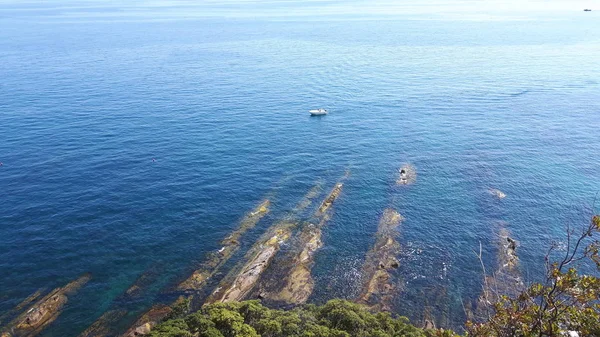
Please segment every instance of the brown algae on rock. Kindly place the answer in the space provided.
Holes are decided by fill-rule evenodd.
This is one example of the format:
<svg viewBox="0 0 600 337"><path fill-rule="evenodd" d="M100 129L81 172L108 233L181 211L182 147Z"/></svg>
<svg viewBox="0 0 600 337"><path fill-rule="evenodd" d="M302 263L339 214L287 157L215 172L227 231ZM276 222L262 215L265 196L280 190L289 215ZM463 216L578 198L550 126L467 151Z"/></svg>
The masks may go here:
<svg viewBox="0 0 600 337"><path fill-rule="evenodd" d="M291 259L291 263L292 267L285 278L283 287L276 293L265 294L270 300L283 301L292 304L300 304L306 302L312 293L314 286L314 281L311 274L313 263L313 255L322 245L321 237L322 235L322 229L330 218L329 213L334 202L339 196L343 187L343 183L338 182L321 204L314 215L314 219L316 224L312 223L305 225L298 236L300 249Z"/></svg>
<svg viewBox="0 0 600 337"><path fill-rule="evenodd" d="M504 227L499 230L498 237L498 244L497 267L495 271L492 275L485 275L484 280L483 291L476 304L475 316L479 318L485 317L485 313L492 309L493 303L497 301L502 294L510 297L517 296L525 287L519 267L519 260L516 251L518 245L517 241L510 237L509 231Z"/></svg>
<svg viewBox="0 0 600 337"><path fill-rule="evenodd" d="M127 314L127 310L111 310L106 312L102 315L91 325L84 331L78 337L97 337L114 336L115 334L114 327L118 321L122 318Z"/></svg>
<svg viewBox="0 0 600 337"><path fill-rule="evenodd" d="M241 236L251 229L255 227L258 222L269 212L270 200L265 200L243 218L238 229L233 232L226 238L222 242L223 246L217 251L210 253L207 260L185 280L178 285L177 290L200 290L206 282L218 269L221 266L239 249Z"/></svg>
<svg viewBox="0 0 600 337"><path fill-rule="evenodd" d="M16 306L13 309L6 313L1 316L0 317L0 324L1 326L5 319L9 319L20 313L24 308L32 303L40 297L41 297L44 292L45 292L45 288L41 288L23 300Z"/></svg>
<svg viewBox="0 0 600 337"><path fill-rule="evenodd" d="M243 235L249 230L255 227L262 218L270 212L270 200L266 199L241 219L239 227L222 241L223 246L219 250L211 252L201 266L197 269L186 279L182 282L178 284L176 289L179 291L190 292L184 297L180 297L174 304L178 303L184 299L192 299L195 293L203 288L208 280L218 271L220 267L228 261L241 245L240 240ZM171 312L169 307L163 304L159 304L154 306L140 317L129 329L123 336L135 336L143 333L140 331L148 331L162 320Z"/></svg>
<svg viewBox="0 0 600 337"><path fill-rule="evenodd" d="M238 301L246 297L253 290L263 273L269 266L280 249L280 246L290 238L293 232L299 225L299 221L293 219L298 211L306 208L312 203L312 199L315 198L320 190L320 185L317 190L311 189L298 204L287 218L288 220L281 221L271 227L257 242L249 251L246 258L247 263L243 265L242 269L236 268L231 272L209 298L206 303ZM318 208L317 213L327 211L331 205L331 193Z"/></svg>
<svg viewBox="0 0 600 337"><path fill-rule="evenodd" d="M416 181L417 174L414 166L410 164L404 164L398 171L398 177L396 181L397 186L398 185L407 185L414 184Z"/></svg>
<svg viewBox="0 0 600 337"><path fill-rule="evenodd" d="M366 304L381 310L390 310L390 303L395 291L395 286L391 281L390 271L399 267L399 263L396 257L400 251L400 245L397 240L398 233L397 228L404 219L395 209L387 208L380 219L376 236L376 241L373 247L367 254L363 269L363 275L367 280L357 300L358 302Z"/></svg>
<svg viewBox="0 0 600 337"><path fill-rule="evenodd" d="M21 337L30 336L34 336L40 333L43 329L56 320L62 311L62 309L68 301L68 296L74 293L91 279L91 274L87 273L77 279L69 283L63 287L57 288L52 291L29 307L25 312L20 315L8 325L10 331L4 331L9 336Z"/></svg>
<svg viewBox="0 0 600 337"><path fill-rule="evenodd" d="M224 281L220 287L216 289L206 302L207 303L238 301L242 300L252 289L264 271L269 265L273 258L280 248L280 244L284 242L290 237L292 228L296 226L294 223L279 223L272 231L272 235L268 235L265 239L259 241L260 243L254 246L247 255L247 262L237 274L231 282Z"/></svg>
<svg viewBox="0 0 600 337"><path fill-rule="evenodd" d="M163 304L159 304L152 306L152 308L141 316L122 336L125 337L130 337L141 336L149 333L151 329L155 326L170 314L173 310L171 307Z"/></svg>

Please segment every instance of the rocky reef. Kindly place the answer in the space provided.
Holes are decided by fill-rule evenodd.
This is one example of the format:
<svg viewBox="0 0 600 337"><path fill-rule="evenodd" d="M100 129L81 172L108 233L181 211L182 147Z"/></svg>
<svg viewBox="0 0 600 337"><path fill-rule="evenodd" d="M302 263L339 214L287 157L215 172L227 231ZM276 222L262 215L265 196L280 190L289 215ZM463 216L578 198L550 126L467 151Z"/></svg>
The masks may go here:
<svg viewBox="0 0 600 337"><path fill-rule="evenodd" d="M276 301L282 301L291 304L300 304L306 302L313 290L314 286L314 281L311 274L314 253L322 246L321 235L322 237L322 229L330 218L330 212L334 201L338 198L341 193L343 186L343 182L338 182L320 205L313 217L313 221L305 225L298 235L297 244L299 248L290 259L291 269L285 274L287 274L279 291L271 292L262 294L261 296Z"/></svg>
<svg viewBox="0 0 600 337"><path fill-rule="evenodd" d="M509 231L503 227L498 231L498 243L497 266L495 272L491 275L485 275L484 280L483 291L476 304L474 314L476 319L485 318L492 308L491 305L498 300L500 296L505 295L511 297L516 296L523 291L525 287L519 267L519 259L516 252L518 245L517 241L512 238Z"/></svg>
<svg viewBox="0 0 600 337"><path fill-rule="evenodd" d="M113 336L117 333L114 331L114 327L118 321L124 317L128 312L125 310L109 310L102 315L91 325L84 331L78 337L98 337Z"/></svg>
<svg viewBox="0 0 600 337"><path fill-rule="evenodd" d="M397 186L398 185L410 185L415 183L417 175L416 170L414 166L410 164L405 164L399 169L398 173L398 177L396 181Z"/></svg>
<svg viewBox="0 0 600 337"><path fill-rule="evenodd" d="M238 301L244 298L254 286L264 271L269 265L275 255L279 250L281 244L287 240L291 234L291 229L296 225L292 223L282 223L276 225L273 230L274 233L254 247L248 255L248 261L232 281L225 281L224 284L217 288L205 303L225 302Z"/></svg>
<svg viewBox="0 0 600 337"><path fill-rule="evenodd" d="M57 319L68 300L68 296L74 293L91 279L91 274L84 274L84 275L62 287L55 289L45 296L30 306L27 310L12 321L2 333L2 337L23 337L34 336L40 333L46 327Z"/></svg>
<svg viewBox="0 0 600 337"><path fill-rule="evenodd" d="M201 289L207 281L215 272L221 266L240 248L240 238L249 230L255 227L258 222L269 212L270 200L265 200L241 220L239 227L222 241L222 247L217 251L210 253L206 261L185 280L178 285L177 289L181 291L196 291Z"/></svg>
<svg viewBox="0 0 600 337"><path fill-rule="evenodd" d="M0 317L0 326L2 325L5 320L5 319L9 319L20 313L24 308L32 303L40 297L42 296L45 291L45 289L38 289L38 290L23 300L14 308L1 316Z"/></svg>
<svg viewBox="0 0 600 337"><path fill-rule="evenodd" d="M360 303L366 304L378 310L390 310L390 303L396 287L391 280L390 272L400 266L397 257L400 250L400 245L397 240L398 233L397 228L403 220L403 217L395 210L388 208L384 212L380 219L376 236L376 241L373 247L367 254L363 267L363 277L367 280L357 300Z"/></svg>
<svg viewBox="0 0 600 337"><path fill-rule="evenodd" d="M139 318L136 321L122 336L125 337L130 337L141 336L149 333L152 328L167 317L173 310L171 307L163 304L158 304L153 306Z"/></svg>
<svg viewBox="0 0 600 337"><path fill-rule="evenodd" d="M285 220L280 221L273 225L253 246L246 255L246 263L241 267L234 268L207 300L206 303L239 301L245 298L253 289L266 269L268 268L276 254L279 252L281 245L289 239L293 232L298 226L300 222L296 218L299 213L311 205L313 200L319 193L321 185L317 185L308 192L291 212L287 215Z"/></svg>
<svg viewBox="0 0 600 337"><path fill-rule="evenodd" d="M488 193L493 196L494 196L499 199L503 199L506 198L506 194L500 190L498 189L490 188L489 190L488 188Z"/></svg>
<svg viewBox="0 0 600 337"><path fill-rule="evenodd" d="M191 299L197 291L201 290L209 279L215 274L224 263L228 261L241 245L240 240L243 235L249 230L255 227L260 220L269 212L270 200L265 199L255 208L243 217L238 228L227 236L222 242L222 246L219 250L209 253L207 258L198 269L197 269L186 279L177 285L176 290L184 293L186 299ZM154 306L148 311L143 314L127 331L123 336L131 337L143 334L164 319L172 311L169 306L163 304L159 304ZM181 301L184 297L180 297L173 305ZM135 290L135 286L129 289Z"/></svg>
<svg viewBox="0 0 600 337"><path fill-rule="evenodd" d="M142 273L126 291L115 299L113 301L109 310L102 315L83 332L78 336L83 337L91 337L114 336L119 332L114 328L118 323L128 312L127 308L143 295L147 290L150 285L154 284L162 273L163 269L161 265L155 264Z"/></svg>

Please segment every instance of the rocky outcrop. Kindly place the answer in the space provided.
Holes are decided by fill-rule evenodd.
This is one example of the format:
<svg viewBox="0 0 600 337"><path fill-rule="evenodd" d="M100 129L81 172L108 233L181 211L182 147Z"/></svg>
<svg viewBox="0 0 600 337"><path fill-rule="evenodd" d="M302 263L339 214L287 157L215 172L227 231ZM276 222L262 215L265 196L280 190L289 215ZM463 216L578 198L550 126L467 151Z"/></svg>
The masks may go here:
<svg viewBox="0 0 600 337"><path fill-rule="evenodd" d="M503 199L506 198L506 194L498 189L490 188L489 190L488 188L488 193L493 196L494 196L499 199Z"/></svg>
<svg viewBox="0 0 600 337"><path fill-rule="evenodd" d="M74 293L91 279L91 274L85 274L63 287L55 289L29 307L24 313L20 315L8 325L8 331L4 331L8 336L23 337L36 335L46 327L57 319L68 300L68 296Z"/></svg>
<svg viewBox="0 0 600 337"><path fill-rule="evenodd" d="M0 326L2 326L3 322L10 319L20 313L24 308L32 303L44 294L45 289L41 288L43 289L38 289L37 291L30 295L22 301L10 311L0 316Z"/></svg>
<svg viewBox="0 0 600 337"><path fill-rule="evenodd" d="M166 305L162 304L158 304L153 306L150 310L145 313L132 325L130 329L125 332L126 333L121 336L126 337L131 337L142 336L150 332L150 330L168 316L173 310L172 308Z"/></svg>
<svg viewBox="0 0 600 337"><path fill-rule="evenodd" d="M150 285L154 284L163 271L161 265L153 265L142 273L126 291L114 300L109 310L102 315L89 327L85 331L80 334L80 337L90 337L113 336L119 333L115 329L120 319L124 317L129 312L125 309L133 304L137 298L141 297Z"/></svg>
<svg viewBox="0 0 600 337"><path fill-rule="evenodd" d="M270 200L263 200L255 209L245 215L241 221L239 227L222 241L222 246L219 250L209 253L208 257L197 270L196 270L185 280L177 285L176 291L185 293L185 298L192 299L195 293L203 288L206 283L219 269L224 263L228 261L241 245L240 240L243 234L255 227L260 220L269 212ZM170 312L170 308L163 304L153 306L148 312L142 315L129 329L123 336L131 337L143 334L142 331L149 331L154 326L164 319ZM176 301L181 301L181 297ZM134 291L135 287L130 288Z"/></svg>
<svg viewBox="0 0 600 337"><path fill-rule="evenodd" d="M246 262L242 267L234 268L211 295L207 300L206 304L218 302L223 302L238 301L244 299L253 289L259 280L261 276L269 266L280 249L280 246L289 239L294 229L298 227L299 221L295 219L300 212L309 207L313 199L320 193L320 185L318 184L309 191L290 213L286 216L286 220L280 221L271 227L253 246L246 255ZM320 208L327 209L322 204Z"/></svg>
<svg viewBox="0 0 600 337"><path fill-rule="evenodd" d="M498 244L497 267L495 271L492 275L486 275L484 279L483 291L476 304L474 314L476 319L486 317L492 308L493 303L497 301L502 294L511 297L517 296L525 287L519 267L519 261L516 250L518 246L518 242L511 237L509 231L505 228L500 228L498 235Z"/></svg>
<svg viewBox="0 0 600 337"><path fill-rule="evenodd" d="M269 212L270 200L265 200L257 207L243 218L238 228L222 241L222 247L217 251L210 253L206 261L185 280L178 285L177 289L181 291L196 291L201 289L209 278L214 274L216 270L226 262L240 247L240 237L250 229L254 228L259 221Z"/></svg>
<svg viewBox="0 0 600 337"><path fill-rule="evenodd" d="M322 237L322 229L330 218L330 213L333 203L340 196L343 186L342 182L338 182L321 204L317 210L313 217L314 222L307 224L298 235L298 252L292 255L290 265L292 266L287 273L283 283L283 287L277 292L265 293L263 296L275 301L281 301L292 304L300 304L306 302L313 291L314 285L314 281L311 274L314 253L322 246L321 235Z"/></svg>
<svg viewBox="0 0 600 337"><path fill-rule="evenodd" d="M405 164L399 169L398 173L398 177L396 181L397 186L398 185L408 185L413 184L417 181L416 180L417 175L415 167L410 164Z"/></svg>
<svg viewBox="0 0 600 337"><path fill-rule="evenodd" d="M216 289L206 302L207 303L240 301L251 291L262 274L269 265L275 255L279 250L281 244L287 240L291 234L291 230L296 224L290 223L288 224L279 224L273 229L274 233L251 250L248 261L237 275L231 282L227 282Z"/></svg>
<svg viewBox="0 0 600 337"><path fill-rule="evenodd" d="M120 319L124 317L128 312L125 310L111 310L106 312L101 316L91 325L83 332L78 337L99 337L114 336L116 332L114 331L114 327Z"/></svg>
<svg viewBox="0 0 600 337"><path fill-rule="evenodd" d="M367 280L357 300L358 302L366 304L379 310L391 310L391 301L396 291L396 286L391 280L390 272L400 266L397 257L400 251L400 245L397 240L398 233L397 228L403 220L403 217L395 210L388 208L384 212L379 222L375 244L372 249L368 252L363 268L363 277Z"/></svg>
<svg viewBox="0 0 600 337"><path fill-rule="evenodd" d="M324 199L319 208L315 214L316 219L317 218L322 218L326 216L334 201L337 199L341 192L344 183L338 182L326 198Z"/></svg>

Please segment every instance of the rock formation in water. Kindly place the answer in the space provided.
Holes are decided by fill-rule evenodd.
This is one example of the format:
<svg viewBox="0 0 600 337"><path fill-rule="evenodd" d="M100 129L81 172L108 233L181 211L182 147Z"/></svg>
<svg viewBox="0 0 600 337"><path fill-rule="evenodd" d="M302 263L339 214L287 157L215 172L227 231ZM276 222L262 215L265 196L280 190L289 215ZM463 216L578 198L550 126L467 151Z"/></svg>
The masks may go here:
<svg viewBox="0 0 600 337"><path fill-rule="evenodd" d="M506 196L507 195L503 192L497 189L490 188L487 192L493 196L497 197L499 199L504 199Z"/></svg>
<svg viewBox="0 0 600 337"><path fill-rule="evenodd" d="M126 291L114 300L109 310L102 315L84 331L78 337L92 337L113 336L119 333L115 329L119 322L128 312L127 308L144 294L148 287L156 281L163 271L161 265L153 265L141 274Z"/></svg>
<svg viewBox="0 0 600 337"><path fill-rule="evenodd" d="M209 278L235 253L240 246L240 240L241 236L251 229L255 227L258 222L269 212L270 200L265 200L255 209L243 218L238 228L222 241L222 246L218 251L210 253L207 260L203 263L201 267L193 272L191 276L179 284L177 289L183 291L196 291L201 289Z"/></svg>
<svg viewBox="0 0 600 337"><path fill-rule="evenodd" d="M397 186L398 185L408 185L413 184L417 181L416 180L417 175L415 167L410 164L404 164L400 169L398 173L398 177L396 181Z"/></svg>
<svg viewBox="0 0 600 337"><path fill-rule="evenodd" d="M102 315L91 325L84 331L78 337L99 337L114 336L115 332L114 327L120 319L121 319L127 314L127 310L120 310L116 309L114 310L110 310L106 312Z"/></svg>
<svg viewBox="0 0 600 337"><path fill-rule="evenodd" d="M122 336L125 337L132 337L141 336L149 333L151 329L167 317L173 310L171 307L163 304L158 304L153 306L150 310L143 314Z"/></svg>
<svg viewBox="0 0 600 337"><path fill-rule="evenodd" d="M492 275L485 275L484 280L483 291L477 302L474 314L476 319L486 317L486 315L492 308L493 303L497 301L502 294L511 297L517 296L525 287L519 267L519 260L516 251L518 244L510 235L509 231L505 228L500 228L498 235L498 246L497 267L495 271Z"/></svg>
<svg viewBox="0 0 600 337"><path fill-rule="evenodd" d="M320 188L318 185L307 193L285 220L278 222L269 229L253 246L246 255L246 263L240 268L234 268L226 278L222 281L220 285L207 300L206 303L238 301L244 299L254 288L263 273L269 266L275 256L280 251L280 246L290 238L294 229L298 228L299 222L296 218L299 212L310 206L312 199L318 195Z"/></svg>
<svg viewBox="0 0 600 337"><path fill-rule="evenodd" d="M0 317L0 325L1 327L3 323L6 319L10 319L20 313L24 308L32 303L40 297L42 296L42 295L45 291L45 289L41 288L43 289L39 289L35 292L23 300L16 306L11 310L1 316Z"/></svg>
<svg viewBox="0 0 600 337"><path fill-rule="evenodd" d="M216 289L206 302L207 303L223 302L240 301L250 292L264 271L269 265L275 255L279 250L281 244L287 240L291 234L291 230L296 224L282 223L277 225L273 230L273 234L268 236L268 239L259 241L260 243L253 248L247 255L248 262L243 266L241 270L232 281L224 281L220 287Z"/></svg>
<svg viewBox="0 0 600 337"><path fill-rule="evenodd" d="M91 274L85 274L63 287L55 289L29 307L25 312L20 315L9 324L7 330L3 332L3 336L25 337L37 335L46 327L57 319L68 300L68 296L74 293L91 279Z"/></svg>
<svg viewBox="0 0 600 337"><path fill-rule="evenodd" d="M367 280L357 300L360 303L366 304L379 310L390 310L391 301L397 290L395 284L391 280L390 272L400 266L397 257L400 251L400 245L397 240L398 233L397 228L403 220L403 217L395 210L388 208L384 212L379 222L375 244L372 249L368 252L363 267L363 277Z"/></svg>
<svg viewBox="0 0 600 337"><path fill-rule="evenodd" d="M206 283L219 269L224 263L228 261L235 252L240 246L240 240L243 234L255 227L260 220L269 212L270 200L264 200L254 209L245 215L241 221L239 227L222 241L222 247L217 251L209 253L208 259L185 280L177 286L177 290L186 293L186 298L192 298L196 292L202 289ZM170 311L168 306L160 304L154 306L140 317L128 330L124 335L129 337L138 335L142 331L148 331L168 315ZM132 291L136 288L133 286Z"/></svg>
<svg viewBox="0 0 600 337"><path fill-rule="evenodd" d="M342 190L343 184L339 181L321 204L313 217L314 223L310 223L304 226L298 236L299 251L291 257L291 268L288 272L285 278L283 287L277 292L273 293L264 294L268 299L276 301L283 301L292 304L297 304L304 303L311 294L314 286L314 281L311 274L313 263L313 255L322 245L321 239L322 233L322 229L329 219L332 206L334 202L339 196Z"/></svg>

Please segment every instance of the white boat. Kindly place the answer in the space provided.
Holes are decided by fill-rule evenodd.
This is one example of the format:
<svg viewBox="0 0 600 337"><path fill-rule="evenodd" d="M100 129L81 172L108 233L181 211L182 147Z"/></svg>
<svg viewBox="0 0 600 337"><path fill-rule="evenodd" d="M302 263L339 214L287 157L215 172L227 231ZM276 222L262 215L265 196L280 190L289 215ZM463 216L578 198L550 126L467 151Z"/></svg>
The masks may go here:
<svg viewBox="0 0 600 337"><path fill-rule="evenodd" d="M319 108L321 109L317 109L309 110L309 112L312 116L316 116L325 115L329 112L325 109Z"/></svg>

